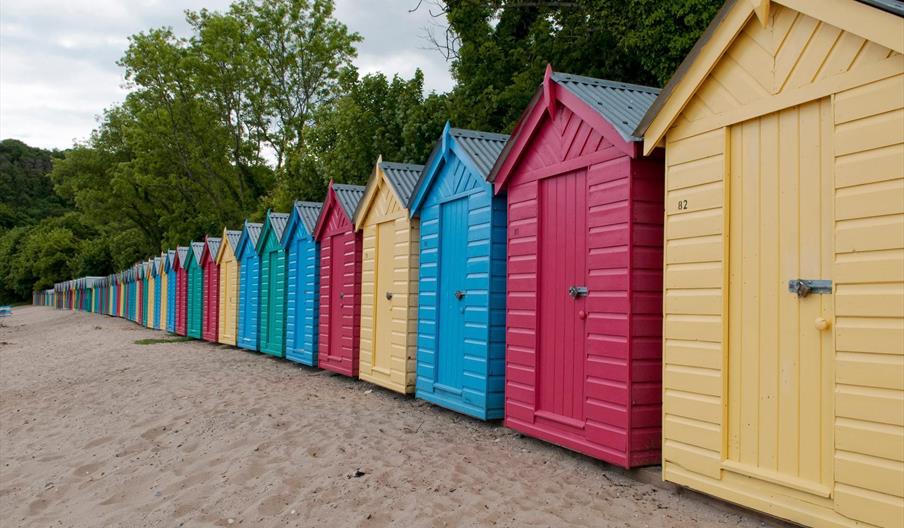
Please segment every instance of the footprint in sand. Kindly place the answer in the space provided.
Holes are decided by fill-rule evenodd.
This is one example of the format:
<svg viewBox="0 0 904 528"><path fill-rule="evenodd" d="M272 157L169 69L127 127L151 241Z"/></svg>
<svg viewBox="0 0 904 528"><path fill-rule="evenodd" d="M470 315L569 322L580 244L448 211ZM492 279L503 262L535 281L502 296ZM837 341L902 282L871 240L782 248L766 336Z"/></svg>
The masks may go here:
<svg viewBox="0 0 904 528"><path fill-rule="evenodd" d="M34 501L29 504L29 515L32 516L37 515L43 511L48 507L49 503L47 500L42 498Z"/></svg>
<svg viewBox="0 0 904 528"><path fill-rule="evenodd" d="M103 445L112 441L114 437L110 436L104 436L95 439L83 446L83 449L89 449Z"/></svg>
<svg viewBox="0 0 904 528"><path fill-rule="evenodd" d="M269 497L260 502L258 508L261 514L271 516L279 515L288 508L288 504L291 499L289 496L284 496L278 495Z"/></svg>
<svg viewBox="0 0 904 528"><path fill-rule="evenodd" d="M98 462L96 463L86 464L75 469L72 473L76 476L84 477L89 475L95 472L102 467L104 463Z"/></svg>
<svg viewBox="0 0 904 528"><path fill-rule="evenodd" d="M154 441L166 432L162 426L153 427L148 429L141 434L140 437L148 441Z"/></svg>

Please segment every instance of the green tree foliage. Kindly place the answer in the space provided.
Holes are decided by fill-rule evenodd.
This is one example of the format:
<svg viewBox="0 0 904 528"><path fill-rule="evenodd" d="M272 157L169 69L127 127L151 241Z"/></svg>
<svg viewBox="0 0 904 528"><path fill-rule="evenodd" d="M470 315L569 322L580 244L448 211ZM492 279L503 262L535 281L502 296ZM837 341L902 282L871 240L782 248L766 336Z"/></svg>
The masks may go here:
<svg viewBox="0 0 904 528"><path fill-rule="evenodd" d="M433 41L452 60L452 71L457 84L450 96L453 120L459 126L498 131L509 131L537 88L547 63L559 71L640 84L662 86L692 46L722 4L722 0L584 0L580 1L470 0L443 0L439 5L446 15L449 24L447 34Z"/></svg>
<svg viewBox="0 0 904 528"><path fill-rule="evenodd" d="M61 153L31 147L20 141L12 139L0 140L0 232L11 227L31 224L45 217L60 214L67 208L67 203L53 192L53 183L48 175L54 157L59 157Z"/></svg>
<svg viewBox="0 0 904 528"><path fill-rule="evenodd" d="M384 74L373 74L359 78L355 71L350 71L343 76L340 87L343 94L318 111L306 140L305 154L289 166L287 178L275 189L271 203L272 208L285 211L295 199L322 201L329 179L342 183L361 184L366 183L379 156L388 161L423 164L448 117L445 97L434 94L424 95L423 74L419 69L413 78L406 80L396 76L389 80Z"/></svg>
<svg viewBox="0 0 904 528"><path fill-rule="evenodd" d="M360 76L352 64L360 37L335 18L333 0L236 0L224 11L187 11L190 34L182 38L169 28L155 28L133 35L120 62L130 91L122 103L105 111L91 136L63 153L33 149L16 140L0 141L0 303L27 299L33 289L44 289L61 280L89 275L106 275L178 245L240 225L244 218L260 220L267 207L286 211L294 199L321 200L328 181L366 183L378 155L389 161L424 163L447 118L456 126L496 132L510 130L540 83L547 62L560 71L649 85L663 85L718 10L722 0L423 0L432 10L441 9L449 30L433 41L448 57L456 85L449 94L426 93L420 70L411 79L375 74Z"/></svg>

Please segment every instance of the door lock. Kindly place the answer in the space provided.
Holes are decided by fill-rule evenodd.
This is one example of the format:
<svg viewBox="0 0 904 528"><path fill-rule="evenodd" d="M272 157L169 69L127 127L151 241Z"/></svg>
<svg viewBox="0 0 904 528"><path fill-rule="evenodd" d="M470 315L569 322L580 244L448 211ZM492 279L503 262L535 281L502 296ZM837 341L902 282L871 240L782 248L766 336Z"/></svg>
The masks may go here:
<svg viewBox="0 0 904 528"><path fill-rule="evenodd" d="M788 291L796 294L799 298L803 298L813 294L832 294L832 280L802 279L794 279L788 281Z"/></svg>
<svg viewBox="0 0 904 528"><path fill-rule="evenodd" d="M385 294L385 296L387 300L391 300L393 296L393 293L389 291L388 290Z"/></svg>
<svg viewBox="0 0 904 528"><path fill-rule="evenodd" d="M571 286L568 290L568 294L572 299L576 299L582 296L586 296L590 293L586 286Z"/></svg>
<svg viewBox="0 0 904 528"><path fill-rule="evenodd" d="M460 300L464 298L465 294L463 291L459 290L455 292L454 295L457 300Z"/></svg>

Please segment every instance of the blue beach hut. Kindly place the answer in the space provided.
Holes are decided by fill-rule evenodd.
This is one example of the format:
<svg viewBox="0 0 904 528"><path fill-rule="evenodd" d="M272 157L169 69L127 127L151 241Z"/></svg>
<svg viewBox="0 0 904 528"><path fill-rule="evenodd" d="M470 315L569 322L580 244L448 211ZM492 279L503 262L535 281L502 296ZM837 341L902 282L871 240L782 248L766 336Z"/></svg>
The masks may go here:
<svg viewBox="0 0 904 528"><path fill-rule="evenodd" d="M235 254L239 264L239 296L237 330L237 345L242 348L255 351L259 350L260 278L260 258L256 250L256 245L261 233L262 223L250 223L245 221Z"/></svg>
<svg viewBox="0 0 904 528"><path fill-rule="evenodd" d="M501 419L504 411L506 255L506 198L494 196L493 187L486 179L509 136L453 128L447 123L423 171L408 204L410 216L420 216L420 252L416 386L416 397L480 419Z"/></svg>
<svg viewBox="0 0 904 528"><path fill-rule="evenodd" d="M292 210L280 244L285 248L287 268L285 348L285 357L290 360L311 366L317 366L317 357L319 309L319 279L320 263L319 244L312 236L322 207L322 203L296 201Z"/></svg>
<svg viewBox="0 0 904 528"><path fill-rule="evenodd" d="M177 283L176 254L176 250L167 250L165 257L164 270L167 276L167 304L165 330L171 333L176 333L177 296Z"/></svg>
<svg viewBox="0 0 904 528"><path fill-rule="evenodd" d="M161 278L162 272L162 257L155 257L152 262L152 273L155 278L154 285L153 302L153 306L149 308L153 317L150 326L155 329L161 329L161 298L162 282Z"/></svg>

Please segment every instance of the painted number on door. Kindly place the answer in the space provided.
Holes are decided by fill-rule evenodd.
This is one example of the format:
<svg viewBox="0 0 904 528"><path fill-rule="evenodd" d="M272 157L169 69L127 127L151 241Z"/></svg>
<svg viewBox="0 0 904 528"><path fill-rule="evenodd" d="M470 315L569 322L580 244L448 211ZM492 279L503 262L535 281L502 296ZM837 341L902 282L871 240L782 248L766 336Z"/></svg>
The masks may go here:
<svg viewBox="0 0 904 528"><path fill-rule="evenodd" d="M686 200L678 200L678 210L684 210L688 209L688 201Z"/></svg>

